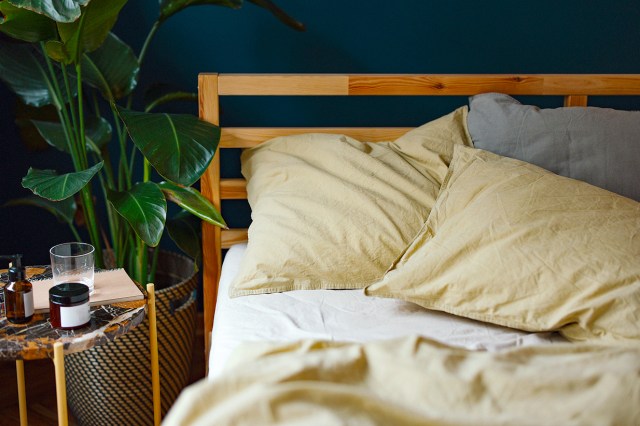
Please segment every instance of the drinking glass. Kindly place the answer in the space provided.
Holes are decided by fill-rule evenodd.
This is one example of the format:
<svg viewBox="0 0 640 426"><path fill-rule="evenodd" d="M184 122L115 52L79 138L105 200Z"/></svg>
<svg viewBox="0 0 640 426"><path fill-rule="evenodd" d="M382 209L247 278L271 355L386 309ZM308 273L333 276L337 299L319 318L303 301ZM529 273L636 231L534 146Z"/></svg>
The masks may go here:
<svg viewBox="0 0 640 426"><path fill-rule="evenodd" d="M53 279L55 285L65 283L76 282L88 285L90 295L94 290L94 247L90 244L78 242L70 242L56 245L50 249L51 264Z"/></svg>

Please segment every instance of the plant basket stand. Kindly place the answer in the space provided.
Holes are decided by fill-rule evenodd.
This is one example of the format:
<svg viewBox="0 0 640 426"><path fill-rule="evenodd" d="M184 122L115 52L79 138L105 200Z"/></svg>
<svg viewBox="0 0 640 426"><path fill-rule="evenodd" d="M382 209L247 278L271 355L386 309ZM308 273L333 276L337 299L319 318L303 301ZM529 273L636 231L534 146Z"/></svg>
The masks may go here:
<svg viewBox="0 0 640 426"><path fill-rule="evenodd" d="M80 425L150 425L154 423L149 347L149 325L147 319L132 331L109 343L92 349L65 357L68 401L70 409ZM161 397L161 414L165 415L189 380L193 354L197 314L196 307L197 278L194 263L191 259L175 253L162 251L159 255L155 286Z"/></svg>

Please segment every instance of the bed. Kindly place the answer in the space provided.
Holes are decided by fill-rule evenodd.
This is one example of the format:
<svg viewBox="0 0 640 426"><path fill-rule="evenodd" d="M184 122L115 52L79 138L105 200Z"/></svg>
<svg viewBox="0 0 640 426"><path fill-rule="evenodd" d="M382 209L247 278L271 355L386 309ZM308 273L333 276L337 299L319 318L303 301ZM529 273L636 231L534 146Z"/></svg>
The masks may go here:
<svg viewBox="0 0 640 426"><path fill-rule="evenodd" d="M243 179L221 178L219 154L202 177L201 192L220 208L222 200L250 199L253 221L249 230L203 226L205 354L209 379L185 391L167 420L176 424L469 424L586 423L637 424L640 420L640 273L637 260L640 253L640 182L636 165L640 158L640 116L638 112L585 108L589 96L640 95L640 75L199 75L200 118L220 125L220 98L226 96L470 96L470 104L417 128L223 127L219 149L243 149ZM563 96L565 108L545 109L519 103L513 96Z"/></svg>

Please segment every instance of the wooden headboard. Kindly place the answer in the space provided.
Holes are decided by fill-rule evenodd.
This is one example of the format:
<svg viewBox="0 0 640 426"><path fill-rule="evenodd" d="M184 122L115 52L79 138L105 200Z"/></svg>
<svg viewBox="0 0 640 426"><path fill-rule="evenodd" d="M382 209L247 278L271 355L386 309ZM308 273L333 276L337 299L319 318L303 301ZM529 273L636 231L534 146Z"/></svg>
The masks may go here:
<svg viewBox="0 0 640 426"><path fill-rule="evenodd" d="M392 95L415 96L467 96L489 92L499 92L511 95L543 95L564 96L564 106L586 106L588 95L640 95L640 74L592 75L585 74L523 75L457 74L445 75L303 74L220 74L203 73L199 75L198 85L199 95L199 113L201 118L220 126L220 97L225 96L385 96ZM212 330L222 258L222 249L247 240L247 229L233 229L225 230L203 223L203 263L205 356L208 360L210 336ZM346 134L359 140L374 141L386 141L393 140L407 132L410 128L256 128L252 127L232 128L223 127L219 148L249 148L273 137L297 133L318 132ZM222 199L247 199L244 179L220 179L220 156L216 155L201 181L201 192L220 209Z"/></svg>

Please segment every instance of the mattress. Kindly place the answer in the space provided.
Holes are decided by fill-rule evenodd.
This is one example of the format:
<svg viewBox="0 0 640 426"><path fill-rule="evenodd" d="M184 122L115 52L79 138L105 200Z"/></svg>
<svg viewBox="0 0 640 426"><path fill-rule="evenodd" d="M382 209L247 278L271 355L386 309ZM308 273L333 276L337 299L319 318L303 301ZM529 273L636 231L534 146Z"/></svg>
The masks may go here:
<svg viewBox="0 0 640 426"><path fill-rule="evenodd" d="M474 350L495 351L516 346L537 345L566 341L556 333L530 333L471 320L440 312L428 310L412 303L393 299L370 297L365 296L362 290L304 290L281 293L252 295L233 298L229 298L229 286L238 271L240 263L246 251L246 244L239 244L231 247L227 253L223 263L211 341L208 378L219 376L231 354L244 341L263 341L286 342L304 339L317 339L335 341L360 342L395 338L412 334L422 335L447 344Z"/></svg>

